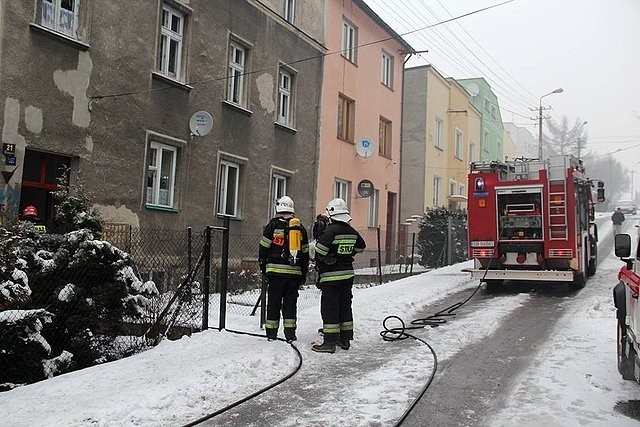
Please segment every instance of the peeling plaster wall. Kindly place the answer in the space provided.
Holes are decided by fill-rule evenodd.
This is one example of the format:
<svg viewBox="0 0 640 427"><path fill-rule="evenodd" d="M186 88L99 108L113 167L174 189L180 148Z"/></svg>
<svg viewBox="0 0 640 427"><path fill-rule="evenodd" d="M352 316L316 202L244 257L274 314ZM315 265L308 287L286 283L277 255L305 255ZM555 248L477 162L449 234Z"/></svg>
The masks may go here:
<svg viewBox="0 0 640 427"><path fill-rule="evenodd" d="M77 69L64 71L60 70L56 70L53 75L53 79L58 89L68 94L73 97L73 108L72 123L77 126L82 127L88 127L90 123L90 113L88 108L89 100L87 95L93 63L87 52L78 52L78 64Z"/></svg>
<svg viewBox="0 0 640 427"><path fill-rule="evenodd" d="M274 97L274 77L270 74L264 73L259 76L256 80L256 85L259 93L259 97L260 105L268 114L273 114L276 109L276 105Z"/></svg>

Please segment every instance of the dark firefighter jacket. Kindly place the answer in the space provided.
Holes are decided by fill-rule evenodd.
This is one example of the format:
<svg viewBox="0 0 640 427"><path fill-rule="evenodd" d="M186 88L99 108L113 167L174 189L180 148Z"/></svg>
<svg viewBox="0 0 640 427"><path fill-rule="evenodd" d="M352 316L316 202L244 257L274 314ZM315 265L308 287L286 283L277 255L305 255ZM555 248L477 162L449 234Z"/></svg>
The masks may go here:
<svg viewBox="0 0 640 427"><path fill-rule="evenodd" d="M295 263L289 249L289 232L288 219L282 217L276 216L264 227L263 234L260 240L259 253L259 261L262 271L269 275L286 276L286 277L297 276L305 277L308 271L309 255L308 239L306 229L301 226L299 227L302 237L301 248L298 253Z"/></svg>
<svg viewBox="0 0 640 427"><path fill-rule="evenodd" d="M316 252L317 267L319 275L319 284L328 284L333 282L351 279L354 277L353 262L355 254L363 252L366 246L365 242L358 232L348 224L343 222L336 221L327 225L326 229L319 235L315 248Z"/></svg>

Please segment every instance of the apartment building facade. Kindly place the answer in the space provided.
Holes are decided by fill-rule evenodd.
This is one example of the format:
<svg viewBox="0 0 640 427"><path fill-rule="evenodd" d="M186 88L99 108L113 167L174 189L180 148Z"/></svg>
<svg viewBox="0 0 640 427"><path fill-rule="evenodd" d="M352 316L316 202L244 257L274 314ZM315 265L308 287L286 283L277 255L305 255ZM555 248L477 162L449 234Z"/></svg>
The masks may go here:
<svg viewBox="0 0 640 427"><path fill-rule="evenodd" d="M69 167L72 187L81 185L107 221L146 228L175 230L219 223L222 216L229 216L235 233L255 236L273 213L273 202L284 193L295 198L297 214L308 224L314 216L318 147L318 109L321 97L324 46L261 1L155 0L122 4L110 2L43 0L20 0L0 3L0 98L3 147L15 150L13 156L4 156L1 202L6 212L16 216L25 205L35 205L46 223L52 224L53 214L51 196L63 167Z"/></svg>

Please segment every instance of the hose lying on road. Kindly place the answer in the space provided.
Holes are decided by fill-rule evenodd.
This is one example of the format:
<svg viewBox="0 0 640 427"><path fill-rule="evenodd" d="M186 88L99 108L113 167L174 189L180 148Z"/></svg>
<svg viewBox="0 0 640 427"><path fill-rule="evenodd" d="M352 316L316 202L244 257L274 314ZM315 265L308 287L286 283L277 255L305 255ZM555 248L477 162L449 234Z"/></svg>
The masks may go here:
<svg viewBox="0 0 640 427"><path fill-rule="evenodd" d="M208 414L184 425L184 427L194 426L217 416L232 409L237 406L256 397L265 392L273 388L289 379L299 371L302 365L302 356L298 348L291 343L290 344L295 351L298 357L298 363L294 370L286 376L271 384L251 394L216 411L210 414ZM253 333L224 329L228 332L258 337L264 340L265 336L262 334ZM287 342L284 339L278 338L279 341Z"/></svg>

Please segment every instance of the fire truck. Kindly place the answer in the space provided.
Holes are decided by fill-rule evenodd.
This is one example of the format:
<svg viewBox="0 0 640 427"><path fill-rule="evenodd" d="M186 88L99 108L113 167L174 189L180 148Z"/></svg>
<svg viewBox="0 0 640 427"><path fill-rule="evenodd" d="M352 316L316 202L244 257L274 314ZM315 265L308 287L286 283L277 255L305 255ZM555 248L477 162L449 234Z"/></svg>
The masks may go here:
<svg viewBox="0 0 640 427"><path fill-rule="evenodd" d="M593 188L597 186L596 194L598 202L604 201L604 182L591 180L587 177L581 160L571 155L559 155L545 160L535 159L517 159L503 162L495 161L471 163L468 178L468 241L469 258L475 260L471 271L472 278L484 279L489 290L502 288L504 281L568 282L573 288L583 288L587 277L595 274L597 265L597 227L594 220Z"/></svg>
<svg viewBox="0 0 640 427"><path fill-rule="evenodd" d="M614 304L617 310L617 352L618 370L624 380L634 380L640 383L640 360L638 356L640 352L640 303L638 299L640 292L640 227L637 233L635 254L630 259L631 251L631 237L627 234L616 234L615 239L615 254L626 263L617 274L618 283L613 290Z"/></svg>

